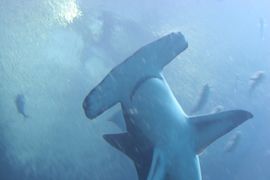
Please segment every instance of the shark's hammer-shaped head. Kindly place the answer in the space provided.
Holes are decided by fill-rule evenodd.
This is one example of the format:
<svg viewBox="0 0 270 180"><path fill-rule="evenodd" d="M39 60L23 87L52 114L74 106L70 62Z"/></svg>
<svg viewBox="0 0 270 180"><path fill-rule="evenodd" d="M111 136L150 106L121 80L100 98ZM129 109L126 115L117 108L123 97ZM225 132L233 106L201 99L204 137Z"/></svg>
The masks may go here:
<svg viewBox="0 0 270 180"><path fill-rule="evenodd" d="M187 49L188 45L188 44L183 35L179 32L177 33L172 33L165 36L145 46L138 51L133 55L133 59L137 60L143 58L145 64L149 67L150 67L154 66L158 72L159 72L178 55L186 49ZM149 69L145 68L146 72Z"/></svg>
<svg viewBox="0 0 270 180"><path fill-rule="evenodd" d="M122 63L117 66L87 95L88 96L84 99L83 106L86 115L90 120L96 117L112 106L119 102L123 102L122 100L129 97L137 83L143 79L151 77L159 76L159 73L162 71L163 67L173 60L176 56L185 50L189 46L183 35L179 32L169 34L141 48L128 58Z"/></svg>

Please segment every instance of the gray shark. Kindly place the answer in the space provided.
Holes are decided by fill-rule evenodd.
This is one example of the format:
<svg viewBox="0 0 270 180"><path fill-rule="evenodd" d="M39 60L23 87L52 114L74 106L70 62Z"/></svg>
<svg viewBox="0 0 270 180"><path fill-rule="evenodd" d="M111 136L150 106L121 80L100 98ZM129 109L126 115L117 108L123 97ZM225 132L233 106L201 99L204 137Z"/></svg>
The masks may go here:
<svg viewBox="0 0 270 180"><path fill-rule="evenodd" d="M107 134L103 136L106 141L132 159L137 170L139 180L201 180L201 172L198 154L214 141L245 121L253 117L252 113L242 110L236 110L221 112L221 113L189 117L183 110L177 101L161 72L165 65L172 61L175 57L186 49L188 45L184 37L181 33L171 33L141 48L121 64L114 68L84 99L83 106L86 116L90 119L94 119L109 108L118 103L121 104L122 111L126 124L126 132L118 134Z"/></svg>

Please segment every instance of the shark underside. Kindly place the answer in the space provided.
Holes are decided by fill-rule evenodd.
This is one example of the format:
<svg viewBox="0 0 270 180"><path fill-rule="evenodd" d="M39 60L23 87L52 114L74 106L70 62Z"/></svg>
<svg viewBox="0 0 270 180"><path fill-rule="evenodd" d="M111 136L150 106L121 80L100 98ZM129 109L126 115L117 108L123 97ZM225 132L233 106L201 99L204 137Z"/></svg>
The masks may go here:
<svg viewBox="0 0 270 180"><path fill-rule="evenodd" d="M126 60L115 68L88 94L83 103L83 107L86 115L89 119L93 119L117 103L121 104L122 111L126 126L126 132L118 134L108 134L104 135L104 139L110 144L133 160L135 166L140 180L201 180L201 175L198 154L202 152L206 147L217 139L252 117L252 114L243 110L235 110L206 115L190 117L186 115L177 101L161 72L165 65L172 61L175 57L186 49L188 45L184 37L181 33L171 33L141 48Z"/></svg>

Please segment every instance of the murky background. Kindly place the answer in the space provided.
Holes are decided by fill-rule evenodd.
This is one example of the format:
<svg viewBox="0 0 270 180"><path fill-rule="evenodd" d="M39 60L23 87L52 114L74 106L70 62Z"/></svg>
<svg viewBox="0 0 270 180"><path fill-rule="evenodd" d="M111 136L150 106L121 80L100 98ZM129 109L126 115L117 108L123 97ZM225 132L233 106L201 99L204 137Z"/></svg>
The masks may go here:
<svg viewBox="0 0 270 180"><path fill-rule="evenodd" d="M120 109L118 105L91 122L85 117L82 107L82 102L87 93L116 65L132 54L135 50L165 34L175 31L182 31L189 43L189 48L165 68L164 74L185 111L189 114L196 103L204 86L208 84L210 88L205 105L194 114L210 113L217 107L222 110L238 108L250 110L255 117L210 146L201 156L202 173L204 180L270 180L270 152L270 49L270 2L266 0L208 0L192 0L188 1L174 0L135 0L118 0L114 1L102 0L29 0L25 1L15 0L0 0L0 180L54 179L59 180L89 179L94 180L114 180L137 179L135 170L131 161L104 141L101 136L106 133L113 133L122 131L114 122L110 121L113 114ZM24 110L27 118L17 111L15 102L18 95L22 95ZM258 71L263 71L263 75L258 78ZM256 81L255 89L250 87Z"/></svg>

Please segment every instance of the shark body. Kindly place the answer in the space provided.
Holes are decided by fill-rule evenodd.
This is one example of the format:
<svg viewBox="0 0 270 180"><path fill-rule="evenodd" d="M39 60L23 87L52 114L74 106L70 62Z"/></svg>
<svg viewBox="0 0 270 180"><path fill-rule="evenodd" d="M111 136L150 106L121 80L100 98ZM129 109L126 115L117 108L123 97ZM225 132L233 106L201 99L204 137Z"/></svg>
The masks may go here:
<svg viewBox="0 0 270 180"><path fill-rule="evenodd" d="M125 133L104 135L104 139L109 143L132 159L137 170L139 180L201 180L201 174L198 154L211 143L248 119L252 118L252 114L243 110L239 110L227 111L215 114L191 117L187 116L177 101L161 72L164 66L171 62L175 57L186 49L188 45L184 37L181 33L172 33L161 38L143 47L121 64L115 68L88 94L83 103L83 107L86 115L89 119L93 119L117 103L121 103L122 111L126 124L127 131Z"/></svg>

